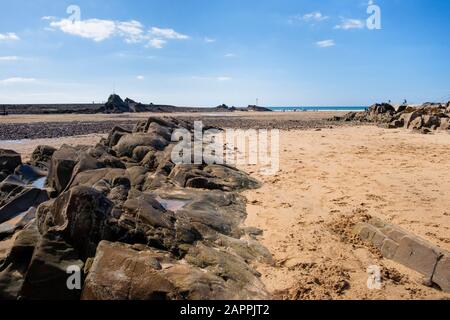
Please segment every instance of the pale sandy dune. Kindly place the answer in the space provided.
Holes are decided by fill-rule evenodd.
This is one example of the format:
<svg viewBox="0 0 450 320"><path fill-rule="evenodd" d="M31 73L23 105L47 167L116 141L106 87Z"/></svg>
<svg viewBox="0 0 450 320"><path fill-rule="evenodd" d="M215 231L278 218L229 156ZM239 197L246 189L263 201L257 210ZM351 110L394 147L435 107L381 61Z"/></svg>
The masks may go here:
<svg viewBox="0 0 450 320"><path fill-rule="evenodd" d="M276 266L258 265L265 283L271 292L292 289L281 295L288 298L379 299L407 299L450 298L448 294L423 286L419 275L400 265L378 257L363 246L354 246L341 242L328 225L342 215L369 214L398 225L450 251L450 177L450 136L447 132L430 135L421 135L402 130L390 130L373 127L352 127L318 131L281 131L280 144L281 170L278 175L266 177L259 174L257 165L242 167L265 183L261 189L244 192L249 201L247 225L259 227L265 231L260 240L274 254ZM384 281L382 290L368 290L367 285L367 267L378 264L391 280ZM291 290L298 285L302 290ZM406 276L402 278L396 271Z"/></svg>

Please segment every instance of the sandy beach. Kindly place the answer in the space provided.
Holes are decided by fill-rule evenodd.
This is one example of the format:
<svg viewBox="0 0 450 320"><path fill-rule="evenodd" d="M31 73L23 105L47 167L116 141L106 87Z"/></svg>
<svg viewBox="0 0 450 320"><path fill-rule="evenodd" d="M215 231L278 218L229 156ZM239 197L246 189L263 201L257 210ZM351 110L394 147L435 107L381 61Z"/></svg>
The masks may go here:
<svg viewBox="0 0 450 320"><path fill-rule="evenodd" d="M274 264L258 263L256 267L269 292L277 299L449 299L450 295L424 285L421 275L399 264L384 258L366 246L347 242L332 227L355 216L369 215L397 225L418 236L446 250L450 250L450 202L446 190L450 190L450 182L447 178L450 170L450 135L445 132L424 135L401 129L390 130L373 126L340 126L330 125L321 129L301 129L280 130L280 172L274 176L262 176L257 165L239 167L263 183L260 189L246 191L248 217L245 224L262 229L265 233L257 239L270 250L274 258ZM59 147L63 144L75 145L80 144L95 145L105 135L91 134L82 136L18 141L0 141L0 148L14 149L27 159L37 145L45 144ZM330 114L304 113L252 115L253 119L268 121L274 123L292 120L304 121L313 119L320 122ZM379 266L384 277L381 290L370 290L367 286L367 268L374 265ZM7 121L12 123L31 120L11 117ZM58 121L60 116L49 116L44 121ZM245 121L242 117L232 115L239 121ZM99 116L98 121L106 120Z"/></svg>

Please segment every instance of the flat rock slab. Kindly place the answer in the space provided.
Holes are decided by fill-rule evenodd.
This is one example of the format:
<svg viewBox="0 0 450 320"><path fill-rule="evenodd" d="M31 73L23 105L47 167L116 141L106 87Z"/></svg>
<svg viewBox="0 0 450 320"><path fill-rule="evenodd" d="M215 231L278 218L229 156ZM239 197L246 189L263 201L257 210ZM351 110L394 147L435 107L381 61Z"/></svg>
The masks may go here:
<svg viewBox="0 0 450 320"><path fill-rule="evenodd" d="M360 239L374 246L379 249L384 257L395 261L405 266L422 274L429 280L440 287L444 292L450 292L450 253L420 238L397 226L382 221L378 219L372 219L367 223L360 223L355 226L353 232L358 235Z"/></svg>

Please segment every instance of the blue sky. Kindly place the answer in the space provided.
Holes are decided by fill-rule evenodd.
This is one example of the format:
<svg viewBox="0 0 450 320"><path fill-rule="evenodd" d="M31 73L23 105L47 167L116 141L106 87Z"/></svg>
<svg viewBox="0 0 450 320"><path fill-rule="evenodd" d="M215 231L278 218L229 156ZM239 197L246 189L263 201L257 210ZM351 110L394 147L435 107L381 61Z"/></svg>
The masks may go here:
<svg viewBox="0 0 450 320"><path fill-rule="evenodd" d="M98 0L80 1L20 0L10 1L0 0L2 15L0 22L0 103L92 102L105 100L115 86L117 93L147 103L167 103L181 105L214 106L222 103L239 106L253 104L258 97L261 105L366 105L383 100L420 102L450 98L450 40L450 0L374 0L381 10L381 30L369 30L366 25L368 1L362 0L137 0ZM69 5L77 5L80 9L80 18L67 12Z"/></svg>

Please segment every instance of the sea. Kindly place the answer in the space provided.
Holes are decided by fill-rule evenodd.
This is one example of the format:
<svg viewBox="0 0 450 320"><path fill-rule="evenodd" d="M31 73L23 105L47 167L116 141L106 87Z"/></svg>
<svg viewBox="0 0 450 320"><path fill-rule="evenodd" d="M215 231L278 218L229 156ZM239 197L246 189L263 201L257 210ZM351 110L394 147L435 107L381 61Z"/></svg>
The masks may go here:
<svg viewBox="0 0 450 320"><path fill-rule="evenodd" d="M316 112L321 111L343 111L354 112L367 110L368 106L322 106L318 107L314 106L300 106L294 107L296 106L282 107L279 106L275 107L267 107L270 109L276 112L301 112L312 111Z"/></svg>

